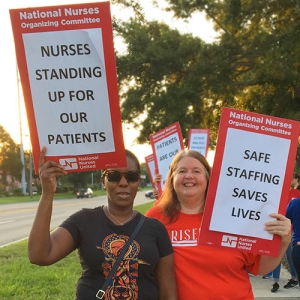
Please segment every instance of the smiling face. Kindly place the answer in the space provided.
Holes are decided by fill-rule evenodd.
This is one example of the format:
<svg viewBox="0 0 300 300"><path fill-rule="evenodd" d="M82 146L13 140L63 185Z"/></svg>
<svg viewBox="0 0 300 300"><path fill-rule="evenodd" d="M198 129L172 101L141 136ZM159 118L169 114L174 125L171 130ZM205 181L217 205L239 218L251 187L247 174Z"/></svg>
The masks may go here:
<svg viewBox="0 0 300 300"><path fill-rule="evenodd" d="M206 169L200 161L195 158L188 156L186 156L178 161L177 165L174 170L173 177L173 181L174 189L180 202L183 202L191 198L195 199L197 201L201 202L205 201L205 195L207 187L208 179L208 174Z"/></svg>
<svg viewBox="0 0 300 300"><path fill-rule="evenodd" d="M107 175L102 180L105 187L107 193L108 199L113 206L121 207L132 206L138 190L141 181L140 177L137 182L128 182L125 176L121 176L120 181L116 182L108 181ZM136 163L133 158L126 156L127 163L127 167L125 168L111 169L107 169L107 171L117 171L121 173L126 173L130 171L139 171L138 167Z"/></svg>

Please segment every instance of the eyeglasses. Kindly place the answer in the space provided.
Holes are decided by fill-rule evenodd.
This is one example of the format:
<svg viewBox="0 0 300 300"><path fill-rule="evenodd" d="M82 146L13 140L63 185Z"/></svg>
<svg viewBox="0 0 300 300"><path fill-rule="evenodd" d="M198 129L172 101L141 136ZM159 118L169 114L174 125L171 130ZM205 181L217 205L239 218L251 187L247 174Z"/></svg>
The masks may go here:
<svg viewBox="0 0 300 300"><path fill-rule="evenodd" d="M104 171L102 177L105 177L106 176L109 182L119 182L121 179L123 175L127 181L128 182L136 182L139 180L140 176L140 171L130 171L126 173L122 173L118 171Z"/></svg>

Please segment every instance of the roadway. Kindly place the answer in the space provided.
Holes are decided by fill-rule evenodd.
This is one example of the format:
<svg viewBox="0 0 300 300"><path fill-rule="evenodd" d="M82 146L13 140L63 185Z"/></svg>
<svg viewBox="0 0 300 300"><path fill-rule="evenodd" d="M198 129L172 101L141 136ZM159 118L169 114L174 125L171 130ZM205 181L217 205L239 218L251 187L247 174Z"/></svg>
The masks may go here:
<svg viewBox="0 0 300 300"><path fill-rule="evenodd" d="M2 247L27 238L32 225L32 223L36 213L38 202L26 202L0 205L0 247ZM52 218L50 228L53 229L57 227L60 223L73 213L83 208L92 208L103 205L107 203L107 196L100 196L88 199L78 199L54 200ZM145 197L145 191L139 191L135 200L135 205L146 203L153 200Z"/></svg>

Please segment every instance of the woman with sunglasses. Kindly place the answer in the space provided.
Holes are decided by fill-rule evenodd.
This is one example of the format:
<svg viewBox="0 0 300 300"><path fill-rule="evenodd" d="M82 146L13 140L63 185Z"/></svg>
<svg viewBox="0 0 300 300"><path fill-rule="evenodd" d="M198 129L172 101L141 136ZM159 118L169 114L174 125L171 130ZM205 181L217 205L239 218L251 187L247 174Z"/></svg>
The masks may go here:
<svg viewBox="0 0 300 300"><path fill-rule="evenodd" d="M50 265L62 259L78 248L82 272L77 284L75 300L115 299L170 300L177 300L174 272L173 257L173 250L165 226L155 219L146 218L142 226L129 247L103 294L99 293L122 248L143 215L133 209L134 200L141 180L139 162L134 154L126 150L127 167L116 169L107 169L103 172L102 181L105 187L108 199L107 205L90 209L83 209L73 214L56 229L50 233L50 223L52 212L52 204L56 186L56 177L65 175L66 173L61 165L50 160L45 161L46 148L44 147L41 152L39 164L39 174L42 186L42 193L35 219L29 236L28 247L28 255L31 263L42 265Z"/></svg>
<svg viewBox="0 0 300 300"><path fill-rule="evenodd" d="M248 272L255 274L266 274L277 266L281 260L289 244L291 237L291 223L286 217L280 214L270 214L275 220L265 223L265 229L271 234L279 234L283 239L278 257L263 256L228 248L219 248L210 246L198 245L197 242L206 200L206 195L210 177L211 169L206 159L199 152L191 150L183 150L176 154L170 166L163 193L156 204L144 215L156 218L165 224L173 245L178 299L182 300L191 299L220 300L253 300L254 298Z"/></svg>

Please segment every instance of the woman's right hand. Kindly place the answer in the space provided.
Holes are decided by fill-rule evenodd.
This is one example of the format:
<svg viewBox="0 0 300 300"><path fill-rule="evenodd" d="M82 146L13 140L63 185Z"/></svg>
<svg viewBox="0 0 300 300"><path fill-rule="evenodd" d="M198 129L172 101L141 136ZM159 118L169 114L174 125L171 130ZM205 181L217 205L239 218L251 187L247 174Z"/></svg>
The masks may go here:
<svg viewBox="0 0 300 300"><path fill-rule="evenodd" d="M39 177L41 182L42 188L42 192L45 193L49 193L54 194L56 190L56 177L59 176L63 176L67 174L67 173L63 168L63 166L58 163L51 160L49 160L45 161L45 156L47 151L47 147L43 147L40 154L39 163Z"/></svg>

